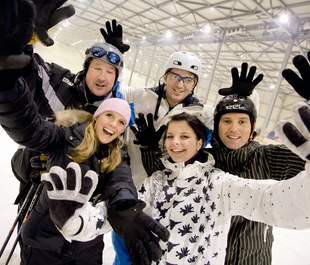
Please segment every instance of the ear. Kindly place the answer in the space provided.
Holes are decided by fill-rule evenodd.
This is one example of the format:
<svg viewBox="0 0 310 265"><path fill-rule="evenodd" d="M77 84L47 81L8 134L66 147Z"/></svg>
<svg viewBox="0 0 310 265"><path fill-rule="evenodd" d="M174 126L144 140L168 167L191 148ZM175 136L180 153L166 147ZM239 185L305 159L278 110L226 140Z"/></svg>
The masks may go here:
<svg viewBox="0 0 310 265"><path fill-rule="evenodd" d="M197 141L197 151L200 150L203 144L203 140L201 139Z"/></svg>

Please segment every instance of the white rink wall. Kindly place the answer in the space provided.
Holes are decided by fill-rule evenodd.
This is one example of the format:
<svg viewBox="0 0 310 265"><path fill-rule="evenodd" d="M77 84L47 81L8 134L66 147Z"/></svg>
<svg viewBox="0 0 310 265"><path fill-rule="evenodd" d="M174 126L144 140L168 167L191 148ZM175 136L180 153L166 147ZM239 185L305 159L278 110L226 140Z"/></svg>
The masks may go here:
<svg viewBox="0 0 310 265"><path fill-rule="evenodd" d="M10 160L17 147L17 146L6 134L2 128L0 130L0 216L0 247L1 247L16 216L17 211L17 207L13 205L15 199L18 192L18 182L13 175L10 168ZM310 230L298 231L279 229L275 228L274 233L275 241L273 249L273 265L310 265ZM47 61L57 63L76 72L82 69L83 57L83 53L78 51L73 47L68 47L56 43L52 48L45 48L38 45L36 49ZM113 252L110 239L106 239L105 264L112 264ZM140 77L134 74L131 85L137 87L143 87L145 83L145 77ZM123 74L124 83L128 82L130 74L129 70L125 70ZM18 248L10 264L18 264ZM0 260L0 265L4 264L5 260L2 256ZM7 249L8 250L11 248L12 239ZM11 238L16 239L15 235Z"/></svg>

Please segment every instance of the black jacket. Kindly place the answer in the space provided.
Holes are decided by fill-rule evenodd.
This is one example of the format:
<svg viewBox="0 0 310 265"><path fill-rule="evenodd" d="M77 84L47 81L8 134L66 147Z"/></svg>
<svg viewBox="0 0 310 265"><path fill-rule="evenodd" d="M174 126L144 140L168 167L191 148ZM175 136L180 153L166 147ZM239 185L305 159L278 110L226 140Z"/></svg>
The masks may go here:
<svg viewBox="0 0 310 265"><path fill-rule="evenodd" d="M48 167L57 165L63 167L67 165L70 160L67 155L76 145L78 145L83 137L85 124L76 124L69 128L61 128L57 126L52 122L46 121L38 113L37 107L27 86L24 79L20 78L16 83L14 87L7 90L0 90L0 123L13 140L20 144L47 154L49 158ZM106 200L109 207L123 207L124 204L130 206L137 201L137 196L135 187L132 180L131 173L128 160L124 159L120 165L110 174L102 174L99 169L99 161L105 156L105 152L98 152L80 166L86 170L91 169L100 174L98 185L94 193L94 197L99 196L101 200ZM24 236L24 241L34 247L47 248L56 251L60 250L65 241L52 223L49 217L47 205L44 201L44 192L43 192L38 204L29 221L30 227L26 225ZM38 224L42 228L41 233L38 229L36 233L37 238L44 238L45 240L34 240L32 232L28 233L26 232L38 228ZM44 242L48 242L48 246L44 246ZM52 241L46 240L49 237Z"/></svg>
<svg viewBox="0 0 310 265"><path fill-rule="evenodd" d="M87 97L86 88L84 77L84 72L82 71L77 74L74 74L67 69L53 63L46 63L38 54L34 53L34 55L31 50L27 53L30 53L32 57L31 63L21 70L21 75L25 81L22 85L27 86L38 109L38 111L43 117L52 118L55 112L70 108L78 109L82 109L87 111L93 113L102 100L98 98L97 101L91 100ZM16 178L24 184L28 183L32 172L29 161L31 157L38 155L38 151L26 149L21 147L15 153L11 160L11 164L12 170ZM116 92L113 90L110 96L114 97L116 96Z"/></svg>

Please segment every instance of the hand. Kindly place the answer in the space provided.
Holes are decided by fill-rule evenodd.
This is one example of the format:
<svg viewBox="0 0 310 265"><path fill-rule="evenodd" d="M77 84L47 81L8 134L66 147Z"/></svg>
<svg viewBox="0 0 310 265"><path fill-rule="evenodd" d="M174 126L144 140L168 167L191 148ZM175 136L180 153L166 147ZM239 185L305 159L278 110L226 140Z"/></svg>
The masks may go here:
<svg viewBox="0 0 310 265"><path fill-rule="evenodd" d="M169 238L169 231L163 226L142 211L146 204L142 201L139 201L136 205L126 210L121 211L113 210L108 210L108 220L116 233L123 238L129 254L134 265L149 265L153 261L157 261L162 256L162 251L158 243L160 239L167 242Z"/></svg>
<svg viewBox="0 0 310 265"><path fill-rule="evenodd" d="M277 127L276 131L279 137L288 148L298 155L303 159L310 162L310 106L305 102L299 102L295 107L296 112L294 118L296 126L289 122L281 122Z"/></svg>
<svg viewBox="0 0 310 265"><path fill-rule="evenodd" d="M82 207L86 203L88 202L96 187L98 182L98 174L89 169L83 177L80 166L74 162L70 162L65 170L58 166L53 166L48 173L42 174L41 181L44 181L47 187L47 195L49 199L50 216L52 220L60 229L75 215L75 211Z"/></svg>
<svg viewBox="0 0 310 265"><path fill-rule="evenodd" d="M287 81L295 90L298 94L307 100L309 100L310 98L310 90L309 86L310 82L310 64L309 66L310 58L310 50L307 55L308 59L308 62L307 60L304 56L300 55L295 56L293 59L293 63L294 65L298 70L300 74L300 78L297 74L297 73L290 69L287 69L283 70L282 75Z"/></svg>
<svg viewBox="0 0 310 265"><path fill-rule="evenodd" d="M128 44L123 43L123 31L122 26L121 24L117 24L117 22L114 18L112 21L112 29L111 27L111 23L110 21L106 21L105 26L106 24L106 29L102 28L100 28L100 31L106 43L108 43L114 46L119 49L119 50L122 54L128 51L130 47Z"/></svg>
<svg viewBox="0 0 310 265"><path fill-rule="evenodd" d="M24 49L27 44L30 40L32 35L33 29L33 23L35 14L35 10L33 5L30 1L24 0L2 0L0 4L0 33L1 37L0 46L0 70L17 69L23 68L25 66L30 62L30 56L23 54Z"/></svg>
<svg viewBox="0 0 310 265"><path fill-rule="evenodd" d="M48 34L48 30L60 22L74 15L75 11L74 6L70 5L64 7L60 7L68 0L32 0L35 6L37 11L37 15L35 21L35 32L39 39L44 45L49 46L53 45L54 41L50 37Z"/></svg>
<svg viewBox="0 0 310 265"><path fill-rule="evenodd" d="M137 128L133 126L131 127L130 128L135 135L136 139L134 143L142 146L153 147L158 147L159 142L162 136L165 131L167 126L163 125L156 131L154 126L153 119L153 114L151 113L147 114L147 123L144 116L144 114L140 113L139 112L138 117L135 121L137 126Z"/></svg>
<svg viewBox="0 0 310 265"><path fill-rule="evenodd" d="M238 69L234 66L231 70L232 78L232 86L228 88L221 88L218 93L221 95L225 96L227 95L236 94L240 96L249 96L251 95L254 88L261 82L263 78L263 74L260 74L254 79L255 74L256 70L256 66L251 66L248 74L247 75L248 64L246 63L242 63L241 68L241 73L239 77Z"/></svg>
<svg viewBox="0 0 310 265"><path fill-rule="evenodd" d="M31 168L35 170L40 172L41 174L47 171L47 156L44 155L44 154L40 154L32 157L30 159Z"/></svg>

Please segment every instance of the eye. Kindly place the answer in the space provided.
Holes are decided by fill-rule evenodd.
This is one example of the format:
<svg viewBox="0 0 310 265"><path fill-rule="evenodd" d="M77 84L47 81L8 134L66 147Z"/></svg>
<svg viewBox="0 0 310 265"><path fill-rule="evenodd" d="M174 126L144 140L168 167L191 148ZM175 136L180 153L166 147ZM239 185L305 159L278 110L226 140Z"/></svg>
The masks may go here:
<svg viewBox="0 0 310 265"><path fill-rule="evenodd" d="M168 135L167 134L166 139L172 139L174 137L172 135Z"/></svg>
<svg viewBox="0 0 310 265"><path fill-rule="evenodd" d="M106 114L107 117L112 117L112 113L108 112Z"/></svg>
<svg viewBox="0 0 310 265"><path fill-rule="evenodd" d="M242 124L247 124L249 122L246 120L240 120L239 123Z"/></svg>
<svg viewBox="0 0 310 265"><path fill-rule="evenodd" d="M123 126L125 126L125 124L126 124L124 120L120 120L119 123L120 124Z"/></svg>
<svg viewBox="0 0 310 265"><path fill-rule="evenodd" d="M186 139L190 138L190 137L186 135L182 135L180 138L185 140Z"/></svg>

